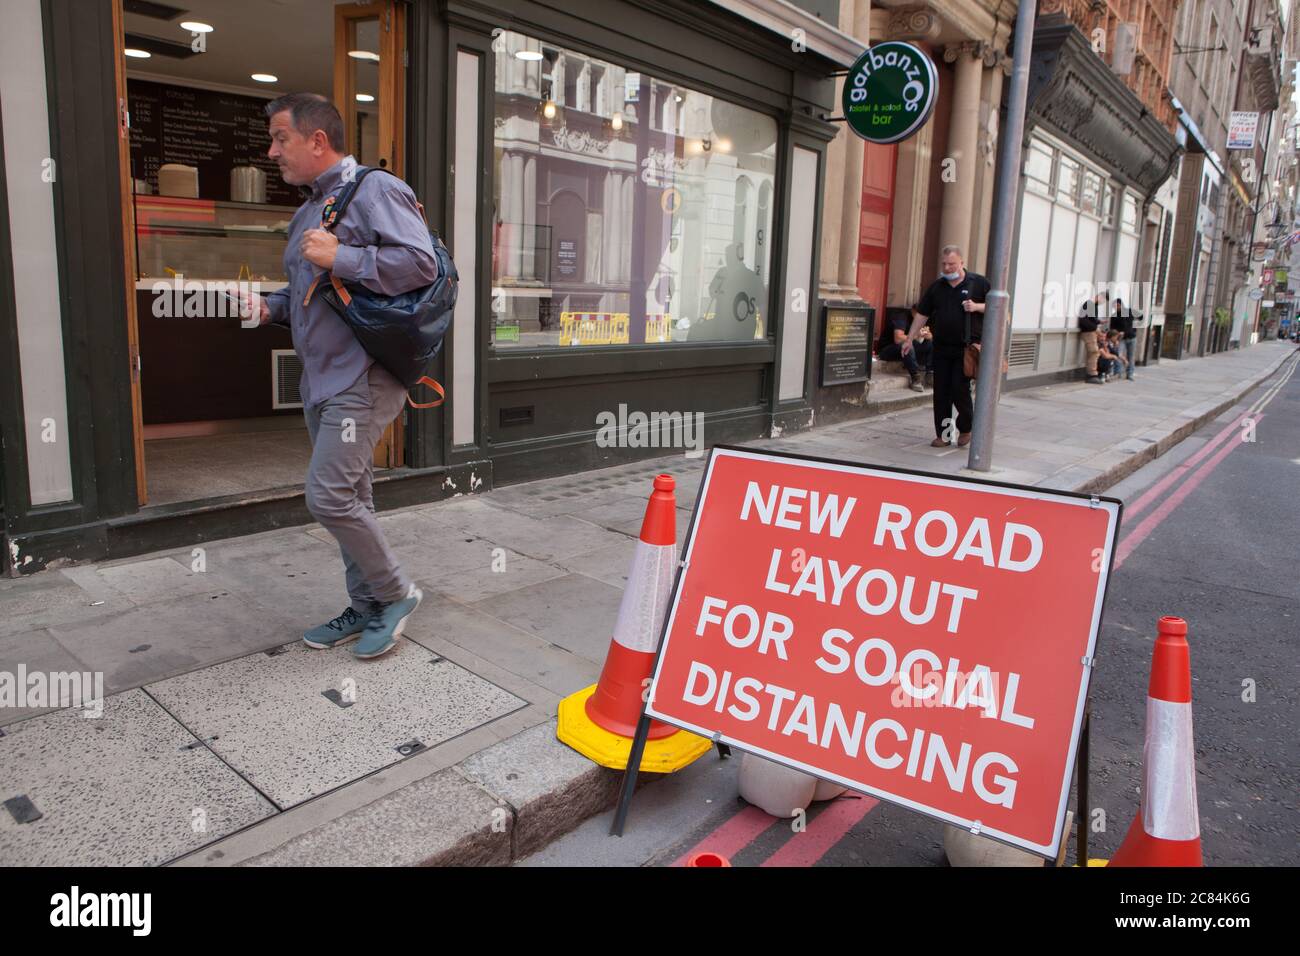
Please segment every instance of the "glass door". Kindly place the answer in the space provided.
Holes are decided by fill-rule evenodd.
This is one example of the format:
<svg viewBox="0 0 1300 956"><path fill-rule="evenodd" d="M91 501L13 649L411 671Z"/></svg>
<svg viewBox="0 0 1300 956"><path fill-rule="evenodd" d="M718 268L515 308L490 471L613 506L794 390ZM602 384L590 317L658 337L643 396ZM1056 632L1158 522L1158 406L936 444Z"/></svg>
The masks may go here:
<svg viewBox="0 0 1300 956"><path fill-rule="evenodd" d="M344 120L347 148L359 164L389 169L399 176L403 175L405 96L405 13L403 5L393 0L379 2L338 4L335 8L334 100ZM378 467L398 467L404 463L404 413L389 426L375 449L374 463Z"/></svg>

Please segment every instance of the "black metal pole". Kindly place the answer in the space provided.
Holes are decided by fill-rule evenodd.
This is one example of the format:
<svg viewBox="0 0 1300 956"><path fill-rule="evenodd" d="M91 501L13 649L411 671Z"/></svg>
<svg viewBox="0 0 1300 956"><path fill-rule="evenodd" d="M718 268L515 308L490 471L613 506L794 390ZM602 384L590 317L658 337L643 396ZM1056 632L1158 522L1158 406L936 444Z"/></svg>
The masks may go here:
<svg viewBox="0 0 1300 956"><path fill-rule="evenodd" d="M1020 155L1022 150L1029 70L1036 11L1036 0L1019 0L1013 43L1013 69L1009 87L1005 128L999 132L999 164L990 238L991 264L989 277L992 287L988 295L981 336L981 354L968 465L971 470L987 471L991 469L996 410L1002 382L1002 360L1006 352L1006 321L1009 305L1008 279L1012 238L1016 225L1016 196L1019 184Z"/></svg>
<svg viewBox="0 0 1300 956"><path fill-rule="evenodd" d="M638 723L630 752L614 820L610 830L611 835L622 836L631 798L635 788L637 776L647 740L652 719L643 713Z"/></svg>

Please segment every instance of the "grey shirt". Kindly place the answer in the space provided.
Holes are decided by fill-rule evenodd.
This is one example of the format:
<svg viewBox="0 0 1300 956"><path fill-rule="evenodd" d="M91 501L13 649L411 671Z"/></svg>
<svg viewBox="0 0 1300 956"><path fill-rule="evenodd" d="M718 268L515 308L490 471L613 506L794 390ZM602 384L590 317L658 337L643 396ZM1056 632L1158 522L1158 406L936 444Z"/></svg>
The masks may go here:
<svg viewBox="0 0 1300 956"><path fill-rule="evenodd" d="M327 198L341 194L345 170L355 162L350 155L323 173L312 184L310 197L292 218L283 263L289 286L266 295L271 321L290 328L295 350L304 367L299 389L305 406L314 406L348 389L374 363L345 322L316 293L305 307L302 301L320 269L304 258L300 250L303 232L320 226L321 214ZM393 295L431 284L439 275L427 227L421 215L413 191L397 177L377 171L366 176L333 231L340 242L332 273L344 281L356 281L379 293Z"/></svg>

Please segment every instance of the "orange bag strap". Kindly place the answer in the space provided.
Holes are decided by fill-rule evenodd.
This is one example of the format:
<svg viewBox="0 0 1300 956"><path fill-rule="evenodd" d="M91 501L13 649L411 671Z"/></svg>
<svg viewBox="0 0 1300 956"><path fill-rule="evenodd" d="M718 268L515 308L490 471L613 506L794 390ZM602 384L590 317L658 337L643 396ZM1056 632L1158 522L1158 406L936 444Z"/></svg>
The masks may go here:
<svg viewBox="0 0 1300 956"><path fill-rule="evenodd" d="M350 305L352 298L340 279L332 273L328 273L332 284L345 308ZM320 281L327 273L322 272L316 275L304 298L303 304L304 308L309 304Z"/></svg>
<svg viewBox="0 0 1300 956"><path fill-rule="evenodd" d="M435 380L427 376L422 376L416 384L426 384L439 395L436 400L425 403L421 403L413 401L409 393L407 395L407 401L412 408L420 409L436 407L442 404L445 399L445 391L442 385Z"/></svg>

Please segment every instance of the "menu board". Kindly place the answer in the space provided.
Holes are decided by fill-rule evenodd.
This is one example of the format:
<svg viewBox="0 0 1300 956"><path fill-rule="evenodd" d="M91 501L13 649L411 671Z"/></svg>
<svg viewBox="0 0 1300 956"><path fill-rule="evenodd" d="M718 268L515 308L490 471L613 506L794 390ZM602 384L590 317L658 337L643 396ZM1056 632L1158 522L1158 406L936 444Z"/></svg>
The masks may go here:
<svg viewBox="0 0 1300 956"><path fill-rule="evenodd" d="M865 381L869 380L870 340L875 311L868 307L841 307L825 306L824 311L822 350L821 385L826 386Z"/></svg>
<svg viewBox="0 0 1300 956"><path fill-rule="evenodd" d="M199 199L230 201L231 170L239 166L257 166L266 173L266 199L269 204L296 206L302 202L297 187L284 183L277 165L266 156L270 143L264 106L269 101L258 97L131 79L127 81L131 129L130 142L132 177L148 181L152 192L157 193L159 167L170 162L198 168Z"/></svg>

